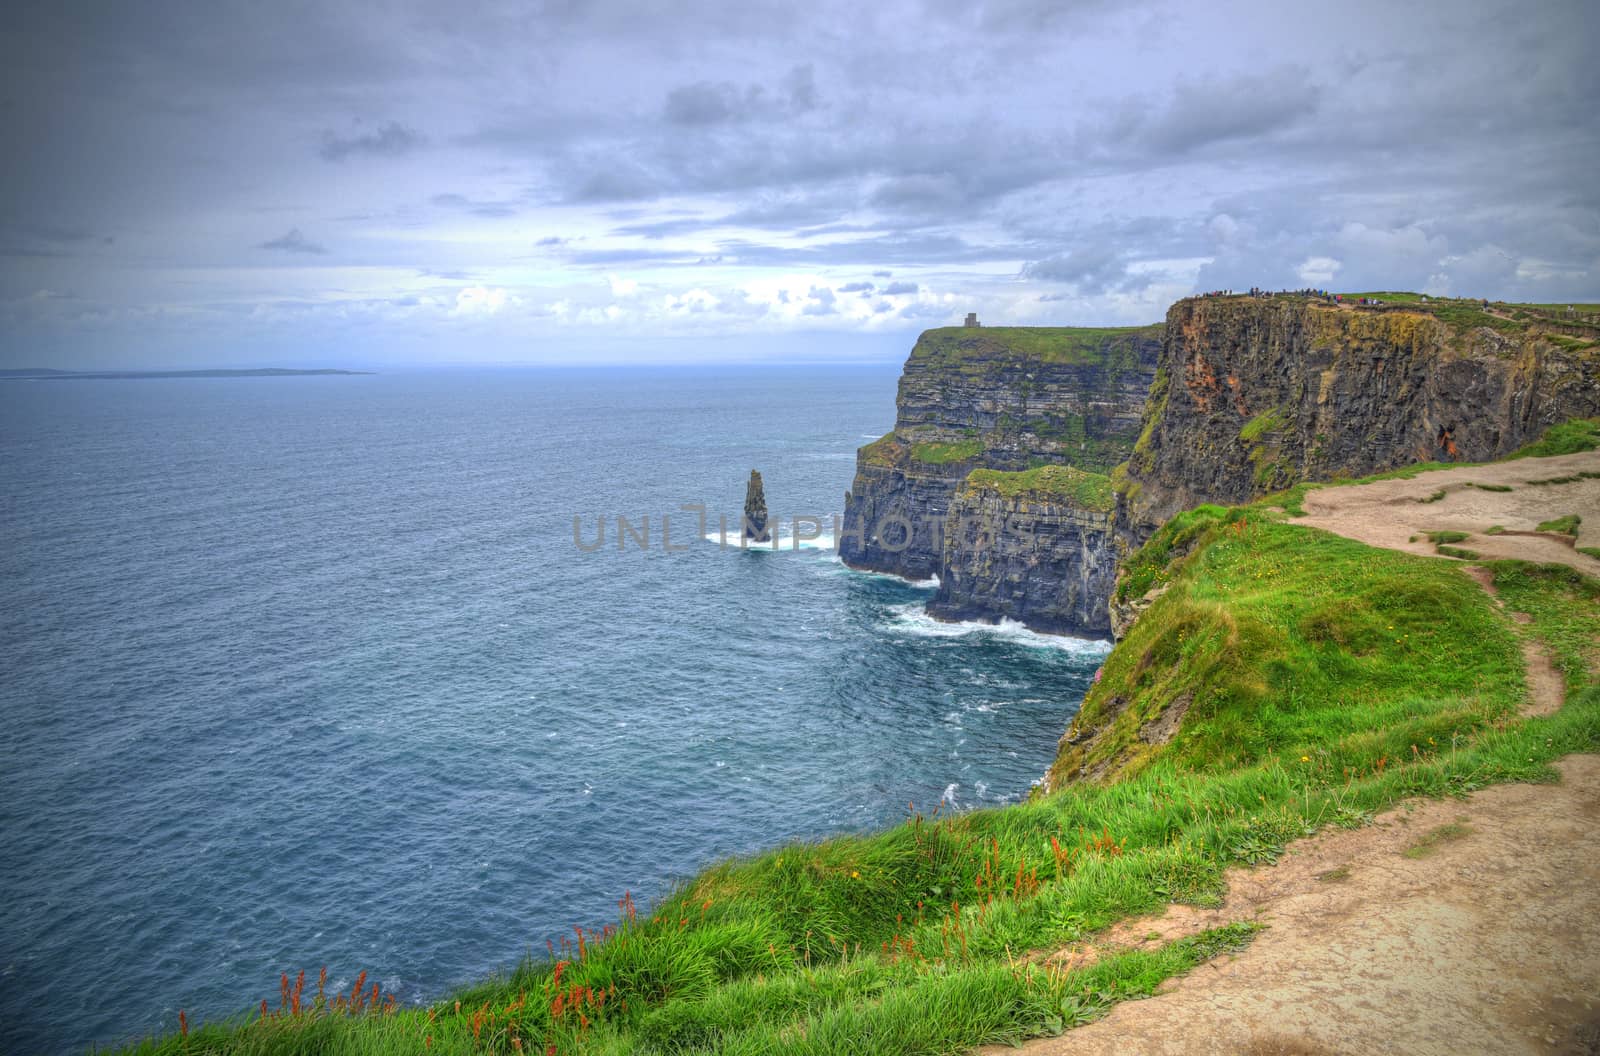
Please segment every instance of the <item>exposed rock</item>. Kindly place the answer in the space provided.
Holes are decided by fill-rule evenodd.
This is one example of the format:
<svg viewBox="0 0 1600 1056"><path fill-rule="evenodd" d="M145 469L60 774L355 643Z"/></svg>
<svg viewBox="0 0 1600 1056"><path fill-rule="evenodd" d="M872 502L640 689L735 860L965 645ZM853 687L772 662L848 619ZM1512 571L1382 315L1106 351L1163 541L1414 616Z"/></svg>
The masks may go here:
<svg viewBox="0 0 1600 1056"><path fill-rule="evenodd" d="M973 471L956 491L948 513L938 595L928 604L929 613L941 619L1015 619L1034 629L1105 636L1111 631L1106 605L1116 572L1112 546L1112 496L1108 478L1063 466L1052 466L1023 473Z"/></svg>
<svg viewBox="0 0 1600 1056"><path fill-rule="evenodd" d="M1139 416L1160 349L1160 327L1091 330L1067 328L955 327L926 331L918 340L900 378L895 431L859 451L855 479L846 499L839 554L852 567L893 573L919 580L941 573L945 557L945 529L957 489L972 469L1026 470L1042 463L1068 464L1103 473L1126 457L1138 430Z"/></svg>
<svg viewBox="0 0 1600 1056"><path fill-rule="evenodd" d="M743 537L747 542L770 542L772 537L768 527L768 513L764 495L763 481L759 471L752 469L745 498L743 520Z"/></svg>
<svg viewBox="0 0 1600 1056"><path fill-rule="evenodd" d="M1124 637L1138 616L1169 588L1164 584L1151 589L1139 598L1126 601L1119 600L1115 590L1111 592L1108 603L1108 612L1112 638L1119 640Z"/></svg>
<svg viewBox="0 0 1600 1056"><path fill-rule="evenodd" d="M1537 329L1491 318L1504 329L1452 323L1421 306L1358 310L1334 307L1314 299L1221 297L1179 300L1169 311L1160 365L1137 444L1120 486L1119 530L1136 546L1173 514L1205 502L1240 503L1297 483L1366 475L1421 461L1485 461L1504 456L1567 418L1600 415L1600 357L1595 346L1552 340Z"/></svg>

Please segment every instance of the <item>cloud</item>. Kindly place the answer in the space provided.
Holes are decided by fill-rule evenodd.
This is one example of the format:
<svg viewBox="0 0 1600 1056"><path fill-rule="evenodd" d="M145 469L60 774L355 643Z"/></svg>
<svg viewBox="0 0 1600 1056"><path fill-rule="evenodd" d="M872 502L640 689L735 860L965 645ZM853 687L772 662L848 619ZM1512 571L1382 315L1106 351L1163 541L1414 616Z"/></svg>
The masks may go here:
<svg viewBox="0 0 1600 1056"><path fill-rule="evenodd" d="M1298 266L1295 272L1302 282L1312 286L1323 287L1331 283L1342 267L1342 262L1334 258L1323 256L1314 256L1307 259Z"/></svg>
<svg viewBox="0 0 1600 1056"><path fill-rule="evenodd" d="M29 147L0 170L0 304L15 347L116 348L134 334L182 336L200 350L245 348L266 330L323 346L370 339L395 318L412 355L457 355L457 335L519 331L518 350L563 344L536 340L579 326L652 335L907 328L977 310L984 319L1082 324L1153 321L1170 299L1196 289L1299 286L1326 275L1346 289L1419 288L1540 301L1593 300L1600 277L1600 142L1592 128L1600 71L1591 54L1600 8L1576 1L1353 1L1313 25L1267 0L1227 0L1207 9L1170 0L890 0L864 8L830 0L799 8L772 0L667 7L474 0L445 9L410 0L277 7L151 0L137 5L44 5L0 39L0 57L26 106L0 106L0 137ZM262 249L315 255L291 260L318 268L262 268ZM73 302L18 300L40 287L71 292ZM639 285L625 300L612 293L610 274Z"/></svg>
<svg viewBox="0 0 1600 1056"><path fill-rule="evenodd" d="M1148 273L1132 271L1127 253L1106 245L1077 246L1067 252L1027 264L1022 270L1022 277L1031 280L1069 283L1081 294L1102 294L1109 291L1138 289L1150 283L1151 277Z"/></svg>
<svg viewBox="0 0 1600 1056"><path fill-rule="evenodd" d="M761 84L703 80L677 87L667 93L662 115L669 124L680 126L711 126L758 119L772 119L804 113L818 105L813 66L803 65L793 68L782 80L778 92L770 92Z"/></svg>
<svg viewBox="0 0 1600 1056"><path fill-rule="evenodd" d="M1127 101L1095 137L1108 144L1157 155L1183 154L1226 141L1261 138L1290 127L1316 113L1322 92L1305 68L1285 66L1263 73L1176 81L1164 106L1144 101Z"/></svg>
<svg viewBox="0 0 1600 1056"><path fill-rule="evenodd" d="M476 201L458 193L443 193L434 195L430 200L435 206L463 211L473 215L488 218L501 218L516 215L517 209L509 203L498 201Z"/></svg>
<svg viewBox="0 0 1600 1056"><path fill-rule="evenodd" d="M507 306L509 299L506 289L481 286L473 286L460 289L456 295L452 315L494 315Z"/></svg>
<svg viewBox="0 0 1600 1056"><path fill-rule="evenodd" d="M421 135L400 123L390 121L369 132L341 136L331 131L324 131L318 153L325 161L340 162L356 156L381 157L400 157L411 153L425 142Z"/></svg>
<svg viewBox="0 0 1600 1056"><path fill-rule="evenodd" d="M329 251L322 245L306 238L298 228L292 228L283 235L258 244L256 248L294 253L317 254L325 254Z"/></svg>
<svg viewBox="0 0 1600 1056"><path fill-rule="evenodd" d="M826 316L834 314L837 310L835 306L837 298L830 288L823 286L812 286L808 294L808 302L802 310L802 314L808 316Z"/></svg>
<svg viewBox="0 0 1600 1056"><path fill-rule="evenodd" d="M838 292L843 293L872 292L876 286L870 282L852 282L838 287Z"/></svg>

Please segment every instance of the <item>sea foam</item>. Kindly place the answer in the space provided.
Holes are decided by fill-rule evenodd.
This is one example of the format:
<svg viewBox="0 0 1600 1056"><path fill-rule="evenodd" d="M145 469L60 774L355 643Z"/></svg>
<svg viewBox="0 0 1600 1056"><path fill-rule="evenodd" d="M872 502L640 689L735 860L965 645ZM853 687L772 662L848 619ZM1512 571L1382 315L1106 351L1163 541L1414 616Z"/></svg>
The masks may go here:
<svg viewBox="0 0 1600 1056"><path fill-rule="evenodd" d="M1051 648L1086 657L1103 656L1111 651L1111 643L1106 641L1040 633L1032 630L1017 621L1006 619L994 624L976 621L944 622L929 616L919 602L889 606L885 628L893 633L924 637L945 638L960 638L972 635L984 635L1031 648Z"/></svg>

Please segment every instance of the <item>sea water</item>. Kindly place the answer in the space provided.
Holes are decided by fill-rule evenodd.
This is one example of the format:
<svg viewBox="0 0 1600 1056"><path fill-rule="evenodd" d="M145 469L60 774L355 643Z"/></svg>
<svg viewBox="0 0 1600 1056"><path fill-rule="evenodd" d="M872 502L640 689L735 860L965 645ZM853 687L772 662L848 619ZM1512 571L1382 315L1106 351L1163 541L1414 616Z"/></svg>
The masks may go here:
<svg viewBox="0 0 1600 1056"><path fill-rule="evenodd" d="M958 810L1017 801L1043 772L1106 646L1004 626L938 624L921 613L932 587L845 569L829 545L858 447L893 426L892 366L422 372L336 377L0 382L0 719L0 1051L67 1052L175 1028L179 1008L193 1021L230 1015L276 995L279 973L321 969L346 989L360 970L405 1001L425 1001L545 949L547 939L613 921L625 890L643 903L710 862L793 839L877 828L941 803ZM736 528L749 470L762 470L780 549L741 549Z"/></svg>

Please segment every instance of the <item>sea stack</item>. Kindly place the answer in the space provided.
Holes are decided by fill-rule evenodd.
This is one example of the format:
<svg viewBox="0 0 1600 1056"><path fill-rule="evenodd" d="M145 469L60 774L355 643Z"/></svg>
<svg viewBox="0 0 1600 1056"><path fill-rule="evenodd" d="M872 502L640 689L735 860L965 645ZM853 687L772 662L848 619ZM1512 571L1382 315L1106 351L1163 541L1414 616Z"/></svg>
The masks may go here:
<svg viewBox="0 0 1600 1056"><path fill-rule="evenodd" d="M761 543L772 541L768 525L768 513L765 501L762 477L759 471L752 469L749 479L744 507L743 536L746 541Z"/></svg>

